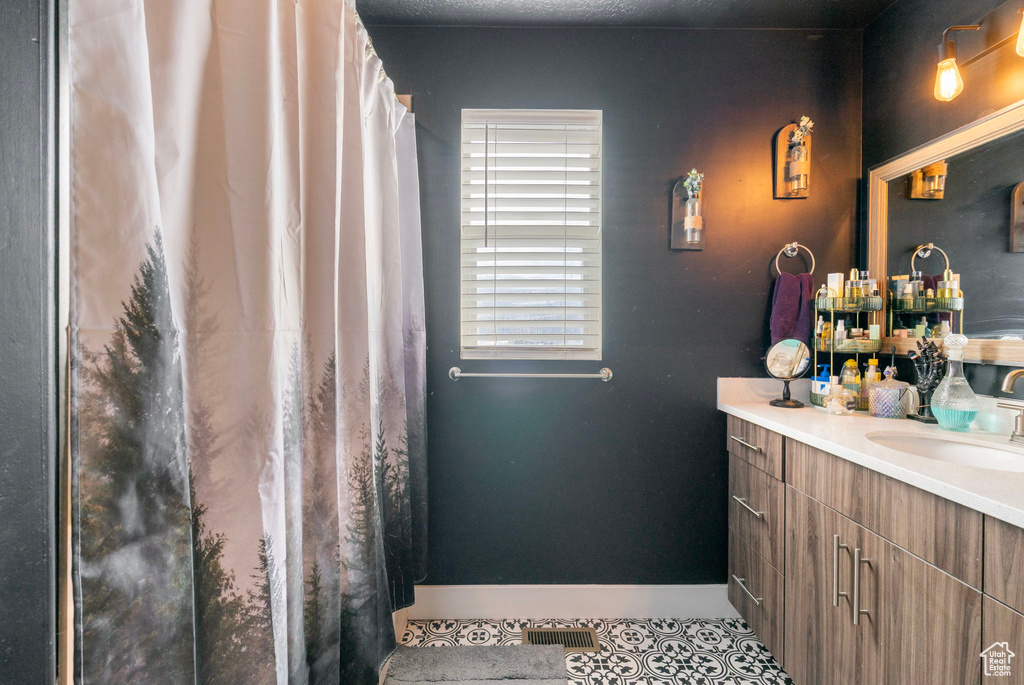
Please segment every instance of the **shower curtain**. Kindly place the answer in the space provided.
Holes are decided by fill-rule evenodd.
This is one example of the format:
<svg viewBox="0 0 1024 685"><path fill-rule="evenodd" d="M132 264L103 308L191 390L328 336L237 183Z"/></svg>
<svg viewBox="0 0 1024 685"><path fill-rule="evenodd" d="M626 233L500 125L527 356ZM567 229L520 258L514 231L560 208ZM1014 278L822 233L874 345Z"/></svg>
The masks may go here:
<svg viewBox="0 0 1024 685"><path fill-rule="evenodd" d="M413 117L399 103L353 7L343 0L71 0L69 9L71 89L72 523L76 682L88 684L376 683L378 668L396 644L390 613L411 603L425 560L425 472L423 292Z"/></svg>

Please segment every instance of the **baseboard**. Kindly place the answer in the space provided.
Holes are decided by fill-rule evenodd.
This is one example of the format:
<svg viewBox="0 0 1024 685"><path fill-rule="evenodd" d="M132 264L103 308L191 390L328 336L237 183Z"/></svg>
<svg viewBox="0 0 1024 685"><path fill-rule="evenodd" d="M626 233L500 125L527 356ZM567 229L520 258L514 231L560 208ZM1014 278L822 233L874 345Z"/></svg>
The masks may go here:
<svg viewBox="0 0 1024 685"><path fill-rule="evenodd" d="M412 620L442 618L459 619L550 618L735 618L739 615L728 601L726 585L475 585L435 586L425 585L416 587L416 602L409 610L408 618Z"/></svg>
<svg viewBox="0 0 1024 685"><path fill-rule="evenodd" d="M404 608L392 614L394 629L395 633L399 640L404 632L409 619L409 608Z"/></svg>

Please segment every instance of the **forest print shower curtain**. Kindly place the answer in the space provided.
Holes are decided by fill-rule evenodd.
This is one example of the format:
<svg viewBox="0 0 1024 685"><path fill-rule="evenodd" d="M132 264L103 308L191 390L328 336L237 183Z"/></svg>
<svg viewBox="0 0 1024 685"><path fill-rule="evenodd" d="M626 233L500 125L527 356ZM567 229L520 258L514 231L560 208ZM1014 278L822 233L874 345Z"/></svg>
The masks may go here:
<svg viewBox="0 0 1024 685"><path fill-rule="evenodd" d="M71 426L75 678L80 684L376 684L378 668L396 644L390 613L411 603L425 559L425 470L423 298L413 117L400 105L353 8L343 0L70 0L72 357Z"/></svg>

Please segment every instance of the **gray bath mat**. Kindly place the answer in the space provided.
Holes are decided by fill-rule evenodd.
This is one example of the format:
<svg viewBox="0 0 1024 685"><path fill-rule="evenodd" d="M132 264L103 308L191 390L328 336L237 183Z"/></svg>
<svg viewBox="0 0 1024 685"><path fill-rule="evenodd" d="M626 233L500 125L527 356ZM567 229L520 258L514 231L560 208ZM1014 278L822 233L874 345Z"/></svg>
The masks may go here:
<svg viewBox="0 0 1024 685"><path fill-rule="evenodd" d="M399 646L389 663L386 685L491 685L504 682L513 685L566 685L565 652L562 646L508 645L504 646L409 647Z"/></svg>

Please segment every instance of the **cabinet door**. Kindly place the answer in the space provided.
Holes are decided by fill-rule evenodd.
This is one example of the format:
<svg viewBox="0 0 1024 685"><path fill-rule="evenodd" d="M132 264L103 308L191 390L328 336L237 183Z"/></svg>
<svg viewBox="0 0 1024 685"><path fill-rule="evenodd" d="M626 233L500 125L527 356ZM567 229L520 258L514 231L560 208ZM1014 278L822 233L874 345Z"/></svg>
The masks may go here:
<svg viewBox="0 0 1024 685"><path fill-rule="evenodd" d="M786 487L787 522L785 596L785 612L784 667L796 683L803 685L838 685L857 682L878 682L858 678L856 650L851 647L851 551L845 548L836 549L836 536L841 533L840 516L832 510L792 488Z"/></svg>
<svg viewBox="0 0 1024 685"><path fill-rule="evenodd" d="M941 570L886 541L880 600L881 604L886 683L952 683L972 685L980 682L979 655L981 648L981 593Z"/></svg>
<svg viewBox="0 0 1024 685"><path fill-rule="evenodd" d="M884 580L887 576L887 547L892 546L880 537L840 514L836 513L833 528L841 544L846 546L845 555L840 555L840 564L846 564L849 578L847 602L841 606L845 615L841 618L840 647L844 654L844 671L836 677L835 683L883 683L884 644L882 639L886 601Z"/></svg>
<svg viewBox="0 0 1024 685"><path fill-rule="evenodd" d="M784 666L797 684L808 685L953 683L972 685L980 680L981 595L976 590L798 491L787 486L787 557ZM840 593L836 607L835 591Z"/></svg>
<svg viewBox="0 0 1024 685"><path fill-rule="evenodd" d="M987 664L988 656L983 664L983 683L1002 685L1024 685L1024 615L985 595L983 611L984 624L982 644L986 652L994 651L992 664Z"/></svg>

